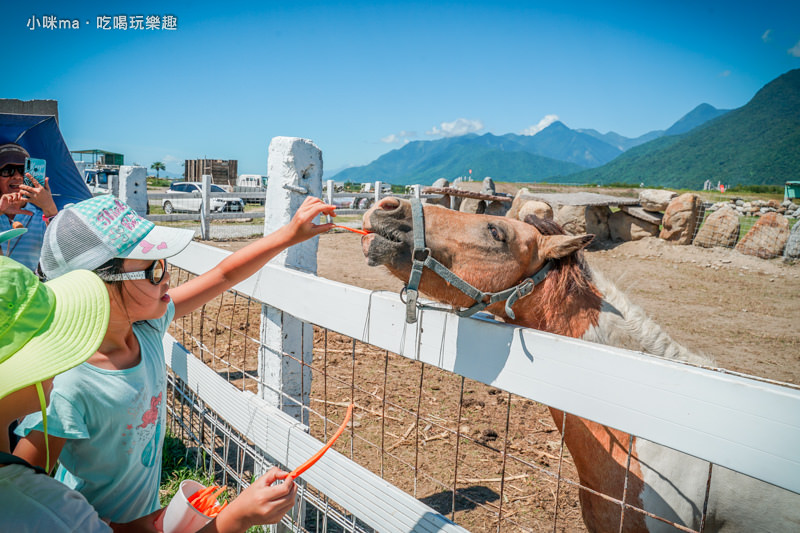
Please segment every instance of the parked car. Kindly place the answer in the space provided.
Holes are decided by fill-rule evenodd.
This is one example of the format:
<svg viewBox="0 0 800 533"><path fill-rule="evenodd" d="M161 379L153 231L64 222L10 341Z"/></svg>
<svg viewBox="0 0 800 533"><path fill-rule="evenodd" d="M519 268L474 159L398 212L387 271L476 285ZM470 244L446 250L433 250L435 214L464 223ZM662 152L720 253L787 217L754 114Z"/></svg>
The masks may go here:
<svg viewBox="0 0 800 533"><path fill-rule="evenodd" d="M178 211L199 212L202 204L202 199L200 195L202 192L202 183L192 182L176 182L171 184L170 188L165 192L168 194L176 193L175 198L166 198L162 200L162 206L166 215ZM244 201L240 198L233 196L227 196L223 197L210 197L210 210L213 212L219 212L244 211ZM221 186L212 184L210 193L227 193ZM197 193L197 196L183 196L187 193ZM179 197L177 193L183 193Z"/></svg>

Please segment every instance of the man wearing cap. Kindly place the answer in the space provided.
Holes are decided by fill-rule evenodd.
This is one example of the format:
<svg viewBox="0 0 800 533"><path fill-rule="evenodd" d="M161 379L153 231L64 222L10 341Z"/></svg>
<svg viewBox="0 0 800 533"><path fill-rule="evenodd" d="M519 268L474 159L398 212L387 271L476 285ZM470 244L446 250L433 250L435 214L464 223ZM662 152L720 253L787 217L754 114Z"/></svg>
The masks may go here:
<svg viewBox="0 0 800 533"><path fill-rule="evenodd" d="M44 233L48 223L58 212L50 190L47 177L44 184L40 184L33 179L35 186L28 186L23 183L25 165L25 161L30 155L24 148L14 143L0 145L0 220L0 232L19 227L25 227L28 231L23 235L9 240L1 245L0 253L21 263L35 272L38 264Z"/></svg>

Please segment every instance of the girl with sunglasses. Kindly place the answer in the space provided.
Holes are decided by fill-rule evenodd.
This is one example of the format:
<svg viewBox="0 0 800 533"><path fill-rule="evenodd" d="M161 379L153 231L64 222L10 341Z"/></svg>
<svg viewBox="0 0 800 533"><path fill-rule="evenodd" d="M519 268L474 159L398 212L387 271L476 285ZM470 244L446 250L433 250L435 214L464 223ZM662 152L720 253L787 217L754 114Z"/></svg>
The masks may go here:
<svg viewBox="0 0 800 533"><path fill-rule="evenodd" d="M126 203L104 194L62 210L46 231L41 258L42 271L51 279L79 268L95 271L105 282L111 303L109 328L98 350L89 360L56 378L48 416L50 458L60 457L56 478L82 493L103 518L125 523L157 510L166 409L166 371L162 341L170 322L189 313L251 275L287 247L328 231L333 224L314 225L313 220L320 214L335 215L334 208L313 197L305 200L290 223L229 256L208 272L171 289L166 259L182 251L193 238L194 231L158 226L138 216ZM30 415L16 431L23 437L14 452L33 464L44 465L47 453L42 432L41 415Z"/></svg>

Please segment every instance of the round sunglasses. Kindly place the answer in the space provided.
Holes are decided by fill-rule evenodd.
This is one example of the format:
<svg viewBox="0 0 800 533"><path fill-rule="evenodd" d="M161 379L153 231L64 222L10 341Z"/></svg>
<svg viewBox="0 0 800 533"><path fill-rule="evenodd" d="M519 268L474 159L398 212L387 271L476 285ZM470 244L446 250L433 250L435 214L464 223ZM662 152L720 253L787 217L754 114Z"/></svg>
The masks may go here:
<svg viewBox="0 0 800 533"><path fill-rule="evenodd" d="M98 273L98 276L105 281L133 281L135 280L148 279L152 285L158 285L163 279L167 270L167 259L157 259L149 267L142 271L126 272L115 274L108 274Z"/></svg>
<svg viewBox="0 0 800 533"><path fill-rule="evenodd" d="M13 176L17 173L24 176L24 165L15 165L11 164L3 167L0 171L0 177L5 178L9 178Z"/></svg>

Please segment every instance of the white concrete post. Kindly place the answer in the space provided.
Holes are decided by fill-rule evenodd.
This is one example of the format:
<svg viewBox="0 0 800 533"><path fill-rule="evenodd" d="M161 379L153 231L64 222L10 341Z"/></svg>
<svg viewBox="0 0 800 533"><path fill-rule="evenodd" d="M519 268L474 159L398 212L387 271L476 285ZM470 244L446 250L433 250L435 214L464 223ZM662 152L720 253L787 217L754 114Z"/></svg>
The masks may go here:
<svg viewBox="0 0 800 533"><path fill-rule="evenodd" d="M412 185L413 194L416 199L420 199L421 197L421 186L418 184L414 184L416 185Z"/></svg>
<svg viewBox="0 0 800 533"><path fill-rule="evenodd" d="M201 240L210 240L210 201L211 179L211 175L202 175L202 182L200 218Z"/></svg>
<svg viewBox="0 0 800 533"><path fill-rule="evenodd" d="M329 205L333 205L334 191L335 186L334 181L329 179L326 182L327 191L326 196L326 201ZM327 216L327 222L332 222L331 216Z"/></svg>
<svg viewBox="0 0 800 533"><path fill-rule="evenodd" d="M375 181L374 201L375 206L380 201L381 197L382 182L380 181Z"/></svg>
<svg viewBox="0 0 800 533"><path fill-rule="evenodd" d="M311 365L313 342L313 326L265 304L262 308L261 327L261 347L259 355L260 396L304 424L308 425L308 413L301 408L308 405L311 385L311 374L309 366L300 365L300 360ZM266 197L264 234L268 234L287 224L307 196L321 197L322 181L322 153L310 140L288 137L275 137L270 143L268 157L268 171L269 179ZM316 274L318 239L314 238L282 251L271 263ZM297 298L313 298L312 294L298 294Z"/></svg>
<svg viewBox="0 0 800 533"><path fill-rule="evenodd" d="M109 175L109 188L115 196L127 204L140 215L144 216L147 211L147 190L146 169L141 166L133 166L124 165L120 166L118 179L116 184L114 178L117 176Z"/></svg>

